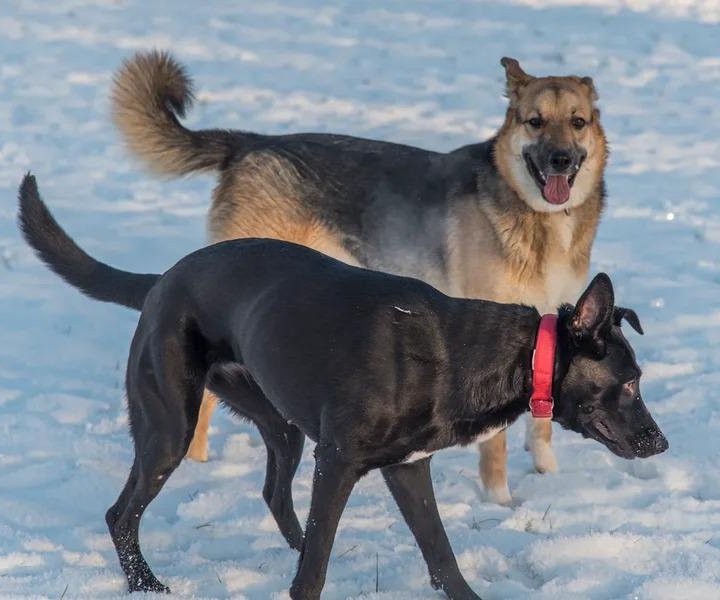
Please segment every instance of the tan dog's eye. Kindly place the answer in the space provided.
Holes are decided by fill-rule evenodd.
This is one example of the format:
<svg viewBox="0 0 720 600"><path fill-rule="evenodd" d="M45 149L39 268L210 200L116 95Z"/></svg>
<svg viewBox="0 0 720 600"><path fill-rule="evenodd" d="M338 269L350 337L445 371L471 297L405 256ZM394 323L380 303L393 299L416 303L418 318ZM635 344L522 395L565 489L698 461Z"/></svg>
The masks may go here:
<svg viewBox="0 0 720 600"><path fill-rule="evenodd" d="M572 125L576 130L580 130L584 128L586 124L586 120L581 117L573 117L571 121Z"/></svg>
<svg viewBox="0 0 720 600"><path fill-rule="evenodd" d="M533 129L540 129L542 126L542 120L538 117L534 117L527 120L526 123L530 125Z"/></svg>

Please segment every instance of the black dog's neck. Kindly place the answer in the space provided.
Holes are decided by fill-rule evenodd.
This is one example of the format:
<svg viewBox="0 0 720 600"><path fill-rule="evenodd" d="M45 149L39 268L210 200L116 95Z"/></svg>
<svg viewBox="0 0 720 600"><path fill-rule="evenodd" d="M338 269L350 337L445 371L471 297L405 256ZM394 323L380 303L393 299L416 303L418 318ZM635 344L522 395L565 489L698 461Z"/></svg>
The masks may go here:
<svg viewBox="0 0 720 600"><path fill-rule="evenodd" d="M456 443L469 443L485 431L510 424L528 410L532 387L532 358L540 320L538 311L530 307L465 300L458 319L454 319L453 343L449 353L450 364L455 375L453 386L454 394L450 401L448 418L454 423Z"/></svg>

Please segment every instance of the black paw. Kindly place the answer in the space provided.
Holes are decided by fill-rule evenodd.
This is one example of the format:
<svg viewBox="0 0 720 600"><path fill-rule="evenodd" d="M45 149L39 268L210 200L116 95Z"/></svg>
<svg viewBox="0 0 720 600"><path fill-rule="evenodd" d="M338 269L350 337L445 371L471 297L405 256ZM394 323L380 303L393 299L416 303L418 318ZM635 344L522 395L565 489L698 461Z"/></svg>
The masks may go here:
<svg viewBox="0 0 720 600"><path fill-rule="evenodd" d="M450 600L482 600L469 586L462 578L455 581L443 581L432 575L430 580L432 587L436 590L444 592Z"/></svg>
<svg viewBox="0 0 720 600"><path fill-rule="evenodd" d="M151 577L145 578L139 578L129 581L129 590L131 593L136 592L143 592L162 593L169 594L170 590L167 586L163 585L158 579L151 575Z"/></svg>
<svg viewBox="0 0 720 600"><path fill-rule="evenodd" d="M311 590L300 586L293 583L289 591L289 595L292 600L320 600L320 590Z"/></svg>

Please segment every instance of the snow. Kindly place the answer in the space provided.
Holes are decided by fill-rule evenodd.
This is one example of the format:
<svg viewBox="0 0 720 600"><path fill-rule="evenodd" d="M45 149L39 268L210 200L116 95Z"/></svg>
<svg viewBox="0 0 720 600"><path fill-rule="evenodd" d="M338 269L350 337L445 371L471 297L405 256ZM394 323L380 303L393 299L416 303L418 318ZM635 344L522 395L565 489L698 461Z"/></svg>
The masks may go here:
<svg viewBox="0 0 720 600"><path fill-rule="evenodd" d="M647 335L629 334L645 371L643 395L671 443L668 453L642 462L619 459L597 444L557 430L554 441L561 471L543 477L531 472L531 459L522 449L523 426L510 431L510 485L516 505L504 508L485 502L477 478L477 455L473 448L446 450L432 459L440 510L464 574L484 599L720 598L720 133L720 4L715 0L573 0L456 1L212 2L149 3L138 0L4 2L0 14L0 179L0 367L0 598L116 598L125 596L125 583L102 518L123 485L132 458L122 390L123 368L137 313L87 300L40 266L15 228L15 192L23 173L31 168L58 219L93 254L123 268L158 272L204 242L204 219L214 178L160 181L142 172L125 153L107 115L111 73L130 52L154 46L174 51L198 82L199 102L188 117L191 126L235 127L267 132L336 131L447 150L489 136L503 120L501 55L516 56L530 73L591 75L595 79L612 152L608 173L609 203L593 255L593 269L612 273L619 303L637 309ZM253 427L218 413L211 429L211 455L208 464L183 463L145 514L141 541L151 566L178 598L286 598L297 556L287 548L260 496L266 455ZM360 482L349 501L333 551L324 598L440 598L430 587L422 558L377 472ZM294 486L301 520L307 513L312 471L309 443Z"/></svg>

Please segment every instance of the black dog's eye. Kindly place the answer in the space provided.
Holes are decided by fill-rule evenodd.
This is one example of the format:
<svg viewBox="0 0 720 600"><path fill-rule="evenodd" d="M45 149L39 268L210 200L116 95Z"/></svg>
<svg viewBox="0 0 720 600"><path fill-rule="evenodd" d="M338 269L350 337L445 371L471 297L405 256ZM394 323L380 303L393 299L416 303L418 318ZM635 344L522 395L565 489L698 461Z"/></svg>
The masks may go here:
<svg viewBox="0 0 720 600"><path fill-rule="evenodd" d="M634 379L630 381L623 384L624 391L629 394L633 395L637 394L637 379Z"/></svg>
<svg viewBox="0 0 720 600"><path fill-rule="evenodd" d="M581 130L585 127L586 123L585 119L584 119L580 117L573 117L571 121L572 126L577 130Z"/></svg>
<svg viewBox="0 0 720 600"><path fill-rule="evenodd" d="M530 125L533 129L537 129L541 128L543 124L542 120L538 117L534 117L530 119L525 122Z"/></svg>
<svg viewBox="0 0 720 600"><path fill-rule="evenodd" d="M592 405L585 405L581 407L583 413L587 414L591 414L595 409L596 408Z"/></svg>

